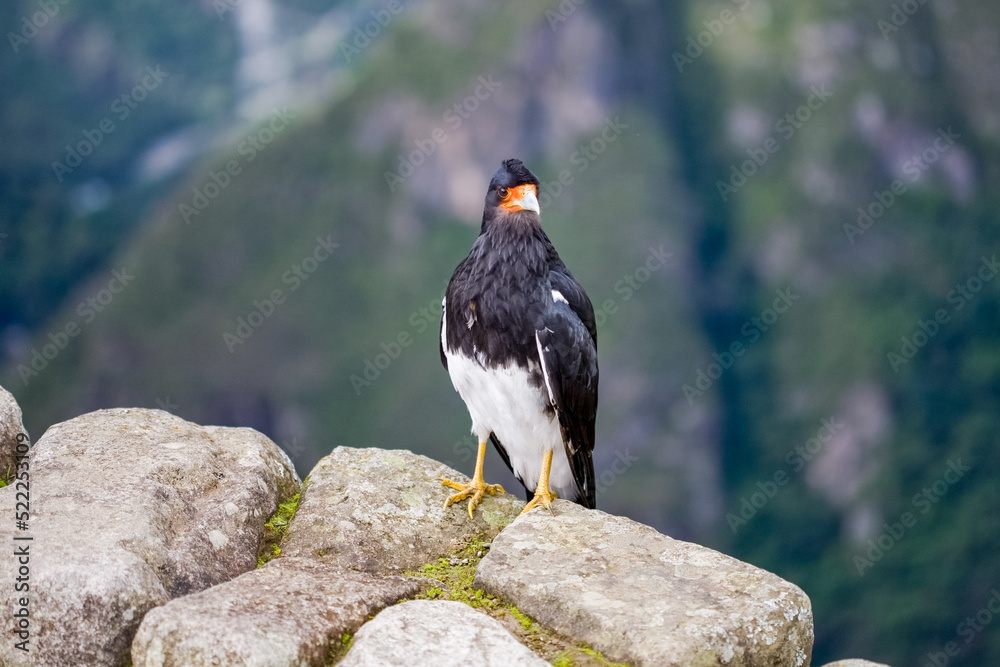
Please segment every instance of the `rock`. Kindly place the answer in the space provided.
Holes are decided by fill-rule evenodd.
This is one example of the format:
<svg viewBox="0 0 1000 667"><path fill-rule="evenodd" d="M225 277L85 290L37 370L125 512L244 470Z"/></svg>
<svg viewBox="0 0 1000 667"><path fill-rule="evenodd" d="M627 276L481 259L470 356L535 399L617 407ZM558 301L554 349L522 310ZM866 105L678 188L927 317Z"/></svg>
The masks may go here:
<svg viewBox="0 0 1000 667"><path fill-rule="evenodd" d="M523 645L496 620L462 603L450 601L415 600L385 609L355 635L352 647L338 667L550 667L548 663Z"/></svg>
<svg viewBox="0 0 1000 667"><path fill-rule="evenodd" d="M22 411L11 393L0 387L0 479L8 483L13 477L16 470L16 452L19 434L24 445L30 445L22 420Z"/></svg>
<svg viewBox="0 0 1000 667"><path fill-rule="evenodd" d="M198 426L159 410L117 409L92 412L49 428L30 452L31 514L28 531L19 534L30 535L31 646L34 665L120 665L126 660L133 636L147 611L175 597L199 591L253 569L265 522L280 502L295 494L299 483L287 458L274 443L253 429ZM11 549L0 550L0 589L6 618L12 618L14 562ZM27 665L27 657L7 640L0 643L0 665ZM0 523L0 544L13 545L10 522Z"/></svg>
<svg viewBox="0 0 1000 667"><path fill-rule="evenodd" d="M524 503L511 495L486 496L470 521L464 502L444 509L443 504L450 491L437 481L444 476L464 483L468 478L443 464L405 450L359 449L339 447L318 463L307 478L298 509L281 547L283 555L318 558L344 568L377 573L395 573L416 567L446 555L467 540L484 535L493 536L517 516Z"/></svg>
<svg viewBox="0 0 1000 667"><path fill-rule="evenodd" d="M313 560L283 557L272 561L263 567L201 592L174 600L147 613L131 646L134 667L204 667L215 665L325 666L331 643L337 643L345 632L354 632L373 614L402 598L417 593L422 585L416 580L397 577L382 578L363 573L340 571Z"/></svg>
<svg viewBox="0 0 1000 667"><path fill-rule="evenodd" d="M823 667L889 667L888 665L881 663L877 663L862 659L844 659L825 664Z"/></svg>
<svg viewBox="0 0 1000 667"><path fill-rule="evenodd" d="M560 500L553 504L554 516L543 510L526 513L494 539L492 548L478 566L474 586L506 599L523 612L563 635L589 644L610 659L638 666L724 665L745 666L802 667L810 663L813 635L810 600L799 588L770 573L701 546L672 539L634 521Z"/></svg>

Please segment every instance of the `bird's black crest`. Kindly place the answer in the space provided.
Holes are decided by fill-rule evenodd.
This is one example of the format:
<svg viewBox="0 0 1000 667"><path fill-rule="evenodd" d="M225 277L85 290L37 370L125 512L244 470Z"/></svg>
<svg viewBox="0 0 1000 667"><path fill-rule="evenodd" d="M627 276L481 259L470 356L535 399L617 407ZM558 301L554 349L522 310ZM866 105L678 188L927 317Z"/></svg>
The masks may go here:
<svg viewBox="0 0 1000 667"><path fill-rule="evenodd" d="M502 162L501 166L491 179L490 186L490 191L501 186L508 187L514 187L520 185L529 184L539 185L539 181L535 175L518 159L507 159Z"/></svg>

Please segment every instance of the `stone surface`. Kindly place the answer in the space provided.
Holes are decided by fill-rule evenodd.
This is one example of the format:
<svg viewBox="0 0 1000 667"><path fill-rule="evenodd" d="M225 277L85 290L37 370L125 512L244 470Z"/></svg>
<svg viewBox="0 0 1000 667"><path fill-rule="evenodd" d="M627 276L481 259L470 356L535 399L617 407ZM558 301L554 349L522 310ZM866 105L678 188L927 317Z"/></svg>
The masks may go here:
<svg viewBox="0 0 1000 667"><path fill-rule="evenodd" d="M18 441L18 435L22 433L22 440L26 440L28 434L25 430L22 421L22 412L13 395L2 387L0 387L0 480L10 481L14 475L16 467L15 463L16 449Z"/></svg>
<svg viewBox="0 0 1000 667"><path fill-rule="evenodd" d="M470 522L465 501L444 509L443 504L451 490L442 486L439 479L444 477L463 482L469 481L466 476L440 463L407 450L359 449L339 447L318 463L307 478L298 509L281 547L284 555L316 558L346 568L375 573L395 573L414 568L447 554L466 540L483 534L494 535L516 517L524 503L510 494L485 497Z"/></svg>
<svg viewBox="0 0 1000 667"><path fill-rule="evenodd" d="M825 664L823 667L890 667L883 663L877 663L862 659L844 659Z"/></svg>
<svg viewBox="0 0 1000 667"><path fill-rule="evenodd" d="M399 577L379 577L363 573L338 570L309 559L283 557L270 562L264 567L198 593L174 600L147 613L131 646L134 667L206 667L212 665L238 665L262 667L325 666L330 645L339 641L343 633L356 631L373 613L421 590L421 582Z"/></svg>
<svg viewBox="0 0 1000 667"><path fill-rule="evenodd" d="M17 534L30 536L32 663L37 666L104 665L118 667L126 661L133 635L146 612L172 598L205 589L254 568L263 525L279 503L297 492L298 481L287 457L272 441L252 429L197 426L160 410L118 409L89 413L50 428L30 451L31 515L29 530ZM11 618L13 603L13 550L0 549L0 595L4 618ZM27 665L27 657L6 636L0 646L0 665ZM0 544L13 545L10 522L0 523ZM0 501L9 506L8 492Z"/></svg>
<svg viewBox="0 0 1000 667"><path fill-rule="evenodd" d="M338 667L549 667L547 663L522 644L496 620L462 603L450 601L415 600L385 609L355 635L352 647Z"/></svg>
<svg viewBox="0 0 1000 667"><path fill-rule="evenodd" d="M493 547L478 567L474 585L505 599L546 626L577 641L586 642L610 659L638 666L661 667L699 665L805 667L810 663L813 635L811 606L808 597L797 587L774 575L709 549L673 539L639 523L560 500L553 505L554 516L544 511L533 511L519 518L493 541Z"/></svg>

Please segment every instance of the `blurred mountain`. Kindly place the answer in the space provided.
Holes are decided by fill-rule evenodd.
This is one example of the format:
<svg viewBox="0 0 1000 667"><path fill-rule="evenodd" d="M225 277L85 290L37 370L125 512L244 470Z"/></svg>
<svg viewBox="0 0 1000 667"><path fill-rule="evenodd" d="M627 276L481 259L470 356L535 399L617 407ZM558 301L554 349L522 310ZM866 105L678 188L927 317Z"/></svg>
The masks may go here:
<svg viewBox="0 0 1000 667"><path fill-rule="evenodd" d="M596 458L600 507L730 552L801 585L812 598L817 624L816 663L855 654L893 664L922 664L954 641L964 664L997 665L1000 637L976 617L1000 583L998 412L997 148L1000 131L1000 10L985 3L827 3L821 6L753 0L711 3L359 3L222 1L76 8L71 2L0 64L8 95L0 103L9 148L0 157L0 270L4 386L16 393L31 433L90 409L115 406L160 407L200 423L254 426L288 449L302 474L336 445L405 447L470 471L477 443L437 353L438 319L444 284L477 235L487 181L503 157L522 157L542 181L543 226L598 308L602 377ZM107 117L116 127L60 181L55 167ZM8 27L37 10L27 2L0 11ZM492 452L486 477L519 489Z"/></svg>

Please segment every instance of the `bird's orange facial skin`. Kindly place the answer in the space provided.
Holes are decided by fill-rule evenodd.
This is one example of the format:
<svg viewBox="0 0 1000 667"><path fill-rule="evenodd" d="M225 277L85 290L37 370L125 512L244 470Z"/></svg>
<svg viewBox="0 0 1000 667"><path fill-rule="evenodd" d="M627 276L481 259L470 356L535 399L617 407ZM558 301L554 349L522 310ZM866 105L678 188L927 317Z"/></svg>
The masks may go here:
<svg viewBox="0 0 1000 667"><path fill-rule="evenodd" d="M500 207L510 211L516 211L525 210L522 204L524 198L529 192L537 198L537 186L529 183L508 189L508 195L500 202Z"/></svg>

